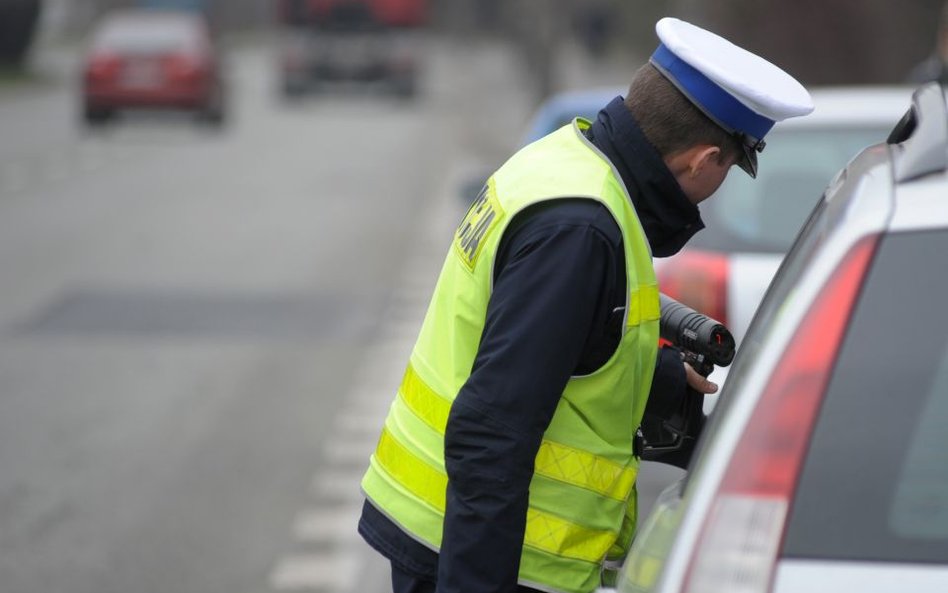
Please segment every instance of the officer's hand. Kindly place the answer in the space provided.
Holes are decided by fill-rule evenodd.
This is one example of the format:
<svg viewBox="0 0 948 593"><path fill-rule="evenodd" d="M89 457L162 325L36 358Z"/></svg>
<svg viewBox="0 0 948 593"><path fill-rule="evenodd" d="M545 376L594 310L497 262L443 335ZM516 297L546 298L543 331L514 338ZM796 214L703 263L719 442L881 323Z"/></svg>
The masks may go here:
<svg viewBox="0 0 948 593"><path fill-rule="evenodd" d="M684 365L686 376L686 380L689 386L696 391L703 394L709 394L714 393L718 390L718 386L694 370L690 364L686 363Z"/></svg>

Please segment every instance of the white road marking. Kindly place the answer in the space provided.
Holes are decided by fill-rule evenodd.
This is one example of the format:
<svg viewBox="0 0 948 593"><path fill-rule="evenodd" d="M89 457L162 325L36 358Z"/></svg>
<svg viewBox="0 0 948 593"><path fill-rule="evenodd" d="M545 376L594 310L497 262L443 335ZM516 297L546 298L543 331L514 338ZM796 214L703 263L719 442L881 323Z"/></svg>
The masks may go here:
<svg viewBox="0 0 948 593"><path fill-rule="evenodd" d="M360 483L368 463L367 457L364 466L358 468L346 470L331 470L323 471L314 476L311 485L312 491L322 498L334 500L357 500L361 497L360 488Z"/></svg>
<svg viewBox="0 0 948 593"><path fill-rule="evenodd" d="M374 390L363 393L361 397L357 398L353 397L349 403L349 408L364 417L369 426L380 427L396 394L399 380L394 378L389 383L388 389L382 390Z"/></svg>
<svg viewBox="0 0 948 593"><path fill-rule="evenodd" d="M326 462L323 469L313 476L310 486L310 494L320 506L305 510L295 518L292 528L294 539L301 544L328 544L332 551L321 554L287 556L278 563L269 580L274 591L310 591L348 593L356 591L361 572L373 564L367 559L379 560L366 545L360 552L357 525L362 503L360 484L388 410L395 396L427 307L437 269L431 250L421 244L408 262L403 277L404 285L392 299L379 334L365 354L365 365L351 386L344 405L338 412L322 451ZM439 233L455 220L459 218L456 205L452 203L439 206L432 222L422 227Z"/></svg>
<svg viewBox="0 0 948 593"><path fill-rule="evenodd" d="M394 337L416 336L420 328L420 319L414 315L407 315L403 317L394 317L390 316L388 322L383 325L380 329L379 334L383 339L390 339Z"/></svg>
<svg viewBox="0 0 948 593"><path fill-rule="evenodd" d="M393 384L391 380L400 381L405 371L407 361L414 344L414 334L410 339L406 339L397 337L386 339L384 345L370 350L367 354L373 362L359 374L352 387L353 394L349 399L358 400L367 395L373 397L383 395L387 398L393 396L398 383Z"/></svg>
<svg viewBox="0 0 948 593"><path fill-rule="evenodd" d="M49 182L55 182L60 181L68 177L70 170L69 162L64 154L57 153L50 156L44 164L44 169L43 178Z"/></svg>
<svg viewBox="0 0 948 593"><path fill-rule="evenodd" d="M334 553L292 556L282 559L270 576L270 588L279 591L324 591L328 589L336 591L346 591L354 589L358 568L358 562L356 557L348 553Z"/></svg>
<svg viewBox="0 0 948 593"><path fill-rule="evenodd" d="M370 455L377 445L378 435L374 434L361 439L353 439L350 434L345 438L329 438L323 448L323 455L333 466L341 466L346 465L366 468L368 464ZM376 434L380 430L382 423L380 421L374 424Z"/></svg>
<svg viewBox="0 0 948 593"><path fill-rule="evenodd" d="M101 167L106 163L106 159L100 146L95 144L84 144L81 148L78 156L80 169L87 172L92 171Z"/></svg>
<svg viewBox="0 0 948 593"><path fill-rule="evenodd" d="M357 411L346 408L336 419L335 424L341 433L352 436L378 438L378 434L387 411L387 407L380 407L379 411ZM385 402L389 401L393 395L391 394L386 394Z"/></svg>
<svg viewBox="0 0 948 593"><path fill-rule="evenodd" d="M359 537L356 528L361 511L361 505L353 505L340 508L329 508L311 509L300 513L293 522L293 533L299 541L310 543L328 543L357 541Z"/></svg>
<svg viewBox="0 0 948 593"><path fill-rule="evenodd" d="M28 182L28 174L27 167L21 163L5 163L0 170L0 190L11 193L15 193L26 189Z"/></svg>

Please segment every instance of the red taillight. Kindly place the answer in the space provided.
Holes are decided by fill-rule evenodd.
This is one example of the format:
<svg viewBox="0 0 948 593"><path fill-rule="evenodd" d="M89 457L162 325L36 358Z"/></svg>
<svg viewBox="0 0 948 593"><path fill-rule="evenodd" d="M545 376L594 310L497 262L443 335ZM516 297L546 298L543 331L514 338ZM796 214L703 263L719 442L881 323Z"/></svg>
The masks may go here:
<svg viewBox="0 0 948 593"><path fill-rule="evenodd" d="M657 271L657 279L661 292L696 310L727 326L727 303L728 259L726 255L718 253L693 250L686 250L667 261Z"/></svg>
<svg viewBox="0 0 948 593"><path fill-rule="evenodd" d="M120 72L123 64L121 57L115 54L107 53L98 53L90 56L86 70L86 74L89 79L98 80L105 80L113 78Z"/></svg>
<svg viewBox="0 0 948 593"><path fill-rule="evenodd" d="M802 322L766 386L747 423L719 487L692 558L684 592L705 593L725 591L732 593L762 593L768 591L790 503L811 431L854 303L877 242L877 237L869 237L856 245L845 257Z"/></svg>
<svg viewBox="0 0 948 593"><path fill-rule="evenodd" d="M191 80L199 77L203 74L204 66L203 62L199 57L188 54L173 54L162 57L162 61L164 70L168 78L172 80Z"/></svg>

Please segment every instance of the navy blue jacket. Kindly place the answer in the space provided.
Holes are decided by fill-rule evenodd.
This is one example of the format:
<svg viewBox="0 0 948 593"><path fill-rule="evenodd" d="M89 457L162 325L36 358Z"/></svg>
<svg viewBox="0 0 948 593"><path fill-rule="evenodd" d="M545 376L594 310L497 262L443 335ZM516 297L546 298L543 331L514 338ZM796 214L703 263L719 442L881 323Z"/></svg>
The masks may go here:
<svg viewBox="0 0 948 593"><path fill-rule="evenodd" d="M518 214L505 231L496 258L494 287L488 307L486 323L471 375L452 405L445 436L445 463L449 479L442 547L439 555L410 537L367 501L358 528L365 540L403 571L437 583L438 593L515 592L525 526L529 486L540 441L570 376L589 373L605 363L617 347L621 334L622 313L614 311L625 304L626 276L621 231L605 206L587 199L565 200L538 204ZM655 255L675 253L702 225L697 207L690 203L619 97L602 110L586 136L615 166L631 197ZM685 385L684 369L678 353L671 348L661 350L649 400L684 397Z"/></svg>

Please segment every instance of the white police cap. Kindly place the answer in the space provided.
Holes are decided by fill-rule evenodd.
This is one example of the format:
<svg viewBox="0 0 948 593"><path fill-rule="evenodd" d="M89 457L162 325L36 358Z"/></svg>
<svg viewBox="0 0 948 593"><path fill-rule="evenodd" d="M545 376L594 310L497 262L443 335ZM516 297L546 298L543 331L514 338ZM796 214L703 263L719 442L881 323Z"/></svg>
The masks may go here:
<svg viewBox="0 0 948 593"><path fill-rule="evenodd" d="M745 157L739 165L752 177L757 177L757 153L763 150L765 143L763 139L777 121L810 113L814 108L809 93L797 80L770 62L737 46L717 35L686 22L673 18L662 18L656 25L656 32L661 42L649 61L690 100L711 119L727 131L738 136L744 147Z"/></svg>

